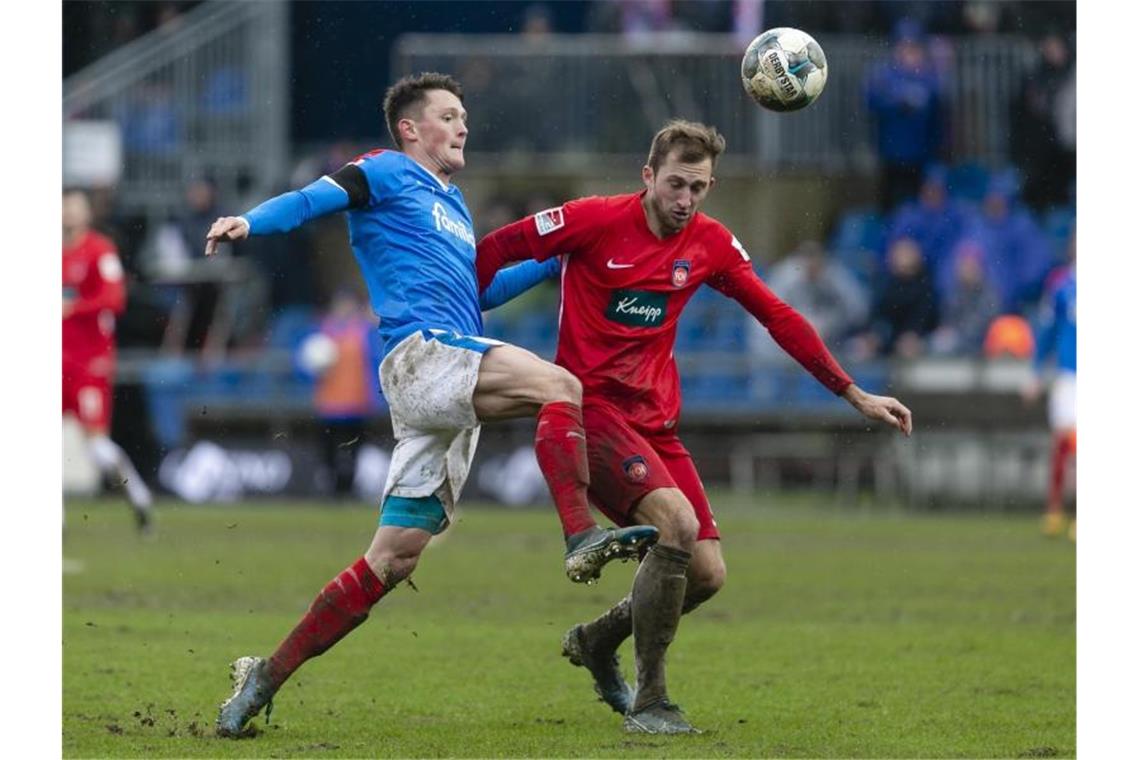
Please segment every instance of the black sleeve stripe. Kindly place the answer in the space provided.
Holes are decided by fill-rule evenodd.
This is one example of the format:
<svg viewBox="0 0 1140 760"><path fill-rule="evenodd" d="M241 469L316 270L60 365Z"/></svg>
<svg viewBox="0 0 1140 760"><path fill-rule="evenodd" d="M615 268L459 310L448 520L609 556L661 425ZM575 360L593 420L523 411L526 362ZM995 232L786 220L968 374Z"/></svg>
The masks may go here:
<svg viewBox="0 0 1140 760"><path fill-rule="evenodd" d="M349 208L360 208L368 205L370 197L370 191L366 176L360 167L349 163L328 177L345 190L349 197Z"/></svg>

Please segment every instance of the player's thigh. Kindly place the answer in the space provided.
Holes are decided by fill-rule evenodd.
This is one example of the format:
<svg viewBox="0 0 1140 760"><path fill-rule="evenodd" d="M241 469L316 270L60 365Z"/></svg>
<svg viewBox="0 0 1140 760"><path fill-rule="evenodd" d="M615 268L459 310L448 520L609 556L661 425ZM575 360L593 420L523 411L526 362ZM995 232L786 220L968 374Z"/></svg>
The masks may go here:
<svg viewBox="0 0 1140 760"><path fill-rule="evenodd" d="M395 436L400 439L405 430L456 430L476 427L479 423L472 402L484 353L496 343L480 338L436 331L423 330L409 335L393 348L381 363L379 371L381 386L391 414Z"/></svg>
<svg viewBox="0 0 1140 760"><path fill-rule="evenodd" d="M662 459L676 485L685 495L691 505L699 525L697 540L720 539L719 530L708 498L691 456L677 440L673 438L673 443L662 454Z"/></svg>
<svg viewBox="0 0 1140 760"><path fill-rule="evenodd" d="M500 343L489 350L483 356L474 393L473 402L476 414L481 422L537 415L543 405L556 401L581 402L581 386L579 381L565 369L544 360L528 350L509 344Z"/></svg>
<svg viewBox="0 0 1140 760"><path fill-rule="evenodd" d="M1077 421L1077 394L1076 377L1074 373L1062 372L1052 382L1049 394L1048 407L1048 416L1051 429L1055 432L1063 432L1071 430L1075 430Z"/></svg>
<svg viewBox="0 0 1140 760"><path fill-rule="evenodd" d="M85 430L95 432L104 432L109 429L111 410L111 385L109 379L80 373L65 373L63 379L63 413L71 413L76 416Z"/></svg>
<svg viewBox="0 0 1140 760"><path fill-rule="evenodd" d="M590 482L588 493L591 502L617 525L626 526L640 521L634 514L635 507L649 494L660 489L677 489L668 469L652 445L629 425L617 410L609 406L587 403L583 408L583 418L586 435Z"/></svg>

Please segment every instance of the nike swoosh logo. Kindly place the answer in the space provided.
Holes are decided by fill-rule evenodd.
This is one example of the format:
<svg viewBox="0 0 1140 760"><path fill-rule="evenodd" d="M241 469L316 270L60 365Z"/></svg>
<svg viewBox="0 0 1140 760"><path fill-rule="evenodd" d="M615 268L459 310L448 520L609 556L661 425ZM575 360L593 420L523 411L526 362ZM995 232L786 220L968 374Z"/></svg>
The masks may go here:
<svg viewBox="0 0 1140 760"><path fill-rule="evenodd" d="M629 268L634 266L634 264L618 264L614 262L612 258L607 261L607 267L611 269L620 269Z"/></svg>

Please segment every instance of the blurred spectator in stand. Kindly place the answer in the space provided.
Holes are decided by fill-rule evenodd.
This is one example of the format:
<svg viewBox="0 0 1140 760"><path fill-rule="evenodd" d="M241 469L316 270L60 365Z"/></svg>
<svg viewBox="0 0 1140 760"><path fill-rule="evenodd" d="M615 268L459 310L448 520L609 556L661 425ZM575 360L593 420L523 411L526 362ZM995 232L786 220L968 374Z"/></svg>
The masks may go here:
<svg viewBox="0 0 1140 760"><path fill-rule="evenodd" d="M1042 291L1044 280L1052 265L1052 255L1048 241L1032 215L1018 202L1018 180L1012 172L996 172L988 183L980 214L974 215L963 236L978 241L986 253L987 268L993 273L995 282L1001 292L1003 312L1022 313L1029 307L1036 303ZM949 279L944 276L940 278L943 283Z"/></svg>
<svg viewBox="0 0 1140 760"><path fill-rule="evenodd" d="M1051 33L1041 39L1038 45L1039 62L1024 79L1020 96L1015 100L1012 117L1011 154L1026 176L1025 202L1039 212L1053 206L1069 204L1073 198L1076 163L1075 61L1066 40L1060 33Z"/></svg>
<svg viewBox="0 0 1140 760"><path fill-rule="evenodd" d="M924 255L927 269L930 273L939 273L950 256L952 248L960 238L971 217L972 210L960 201L949 196L948 192L946 168L940 164L932 164L926 169L917 199L906 203L895 211L888 221L888 243L903 237L910 237L918 243Z"/></svg>
<svg viewBox="0 0 1140 760"><path fill-rule="evenodd" d="M491 143L482 149L516 150L526 153L552 151L559 141L566 139L563 131L568 120L565 98L551 96L567 84L558 78L561 71L559 62L548 54L548 44L554 31L552 13L547 5L535 2L524 10L520 36L528 49L528 55L508 57L495 62L493 80L512 82L507 88L492 84L490 91L482 96L497 106L497 113L483 117L491 120L486 131L493 140L503 140L502 144ZM528 113L528 118L516 120L515 129L506 131L491 127L495 119L518 113ZM536 109L535 103L542 103L544 107Z"/></svg>
<svg viewBox="0 0 1140 760"><path fill-rule="evenodd" d="M1069 460L1076 457L1077 392L1076 385L1077 351L1075 241L1073 237L1068 248L1069 263L1050 277L1051 286L1042 300L1034 367L1035 376L1022 390L1026 402L1034 402L1040 397L1044 384L1043 378L1048 364L1052 364L1052 378L1049 384L1048 417L1053 436L1051 454L1050 478L1042 530L1046 535L1055 536L1065 531L1063 499L1065 481ZM1069 528L1069 537L1075 540L1075 517Z"/></svg>
<svg viewBox="0 0 1140 760"><path fill-rule="evenodd" d="M855 355L866 359L876 355L893 355L905 358L916 358L925 351L925 339L938 325L938 309L937 298L931 278L925 267L923 255L917 243L912 238L901 238L892 243L888 251L886 275L879 284L868 331L852 342Z"/></svg>
<svg viewBox="0 0 1140 760"><path fill-rule="evenodd" d="M952 285L941 299L943 305L940 325L931 337L931 352L944 355L975 356L981 353L989 325L1000 312L1000 296L990 280L985 268L985 253L975 241L964 240L955 247L951 257L954 263L954 277Z"/></svg>
<svg viewBox="0 0 1140 760"><path fill-rule="evenodd" d="M733 30L734 0L675 0L672 4L672 13L677 26L686 30L702 33L726 33Z"/></svg>
<svg viewBox="0 0 1140 760"><path fill-rule="evenodd" d="M621 33L629 42L646 42L656 33L667 32L675 29L675 24L671 0L598 0L591 10L587 25L588 31L598 33Z"/></svg>
<svg viewBox="0 0 1140 760"><path fill-rule="evenodd" d="M152 159L174 159L182 146L182 127L174 101L173 90L171 84L154 75L132 90L128 100L116 113L122 132L123 145L128 157L129 168L131 155L139 155Z"/></svg>
<svg viewBox="0 0 1140 760"><path fill-rule="evenodd" d="M356 458L364 439L367 420L376 410L380 391L378 383L379 335L375 321L364 299L355 291L342 289L334 296L327 315L321 322L319 330L300 344L297 362L309 373L318 378L314 394L314 405L323 427L323 458L331 481L330 488L337 497L346 497L352 494L356 468Z"/></svg>
<svg viewBox="0 0 1140 760"><path fill-rule="evenodd" d="M879 160L881 165L880 207L884 214L900 203L914 197L918 190L924 166L937 159L942 139L942 97L939 76L928 54L922 28L911 19L904 18L897 23L893 35L893 45L890 58L874 66L865 84L866 101L877 126Z"/></svg>
<svg viewBox="0 0 1140 760"><path fill-rule="evenodd" d="M792 254L775 265L766 279L769 286L783 301L801 313L816 329L826 344L837 346L854 331L866 323L870 310L870 295L843 264L830 257L821 244L815 241L806 241ZM785 355L771 339L767 331L757 323L749 323L757 329L750 331L750 343L758 352Z"/></svg>
<svg viewBox="0 0 1140 760"><path fill-rule="evenodd" d="M181 4L176 2L159 2L155 10L155 28L164 34L172 34L182 28L184 24L184 19L182 13Z"/></svg>

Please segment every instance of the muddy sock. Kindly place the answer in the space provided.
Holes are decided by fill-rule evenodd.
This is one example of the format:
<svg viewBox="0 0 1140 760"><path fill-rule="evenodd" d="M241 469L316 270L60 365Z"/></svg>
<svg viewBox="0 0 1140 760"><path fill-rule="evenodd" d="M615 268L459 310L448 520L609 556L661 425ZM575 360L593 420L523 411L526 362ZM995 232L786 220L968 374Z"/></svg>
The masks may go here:
<svg viewBox="0 0 1140 760"><path fill-rule="evenodd" d="M637 672L637 696L632 710L636 711L666 697L665 654L674 637L679 622L687 584L686 571L692 554L681 549L657 544L650 549L643 560L635 578L631 595L632 624Z"/></svg>
<svg viewBox="0 0 1140 760"><path fill-rule="evenodd" d="M592 648L615 651L632 633L631 595L627 594L612 607L594 620L584 625L584 630L586 638Z"/></svg>
<svg viewBox="0 0 1140 760"><path fill-rule="evenodd" d="M612 607L595 619L584 625L586 638L592 648L616 651L620 646L633 632L631 596L627 594ZM709 593L702 588L686 583L686 591L681 611L682 615L688 614L710 598L715 592Z"/></svg>

